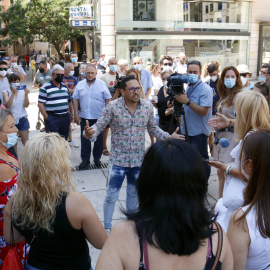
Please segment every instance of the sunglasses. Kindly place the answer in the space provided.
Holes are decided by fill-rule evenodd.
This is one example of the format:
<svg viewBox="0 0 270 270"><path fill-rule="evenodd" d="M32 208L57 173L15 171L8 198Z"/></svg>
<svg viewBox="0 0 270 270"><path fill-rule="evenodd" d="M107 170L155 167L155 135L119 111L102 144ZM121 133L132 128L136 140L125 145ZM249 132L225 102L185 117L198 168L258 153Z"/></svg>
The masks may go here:
<svg viewBox="0 0 270 270"><path fill-rule="evenodd" d="M174 64L170 63L166 63L162 65L166 66L172 66Z"/></svg>
<svg viewBox="0 0 270 270"><path fill-rule="evenodd" d="M7 71L9 69L5 68L0 68L0 71Z"/></svg>
<svg viewBox="0 0 270 270"><path fill-rule="evenodd" d="M130 93L134 93L135 91L139 92L143 89L140 87L132 87L128 89Z"/></svg>

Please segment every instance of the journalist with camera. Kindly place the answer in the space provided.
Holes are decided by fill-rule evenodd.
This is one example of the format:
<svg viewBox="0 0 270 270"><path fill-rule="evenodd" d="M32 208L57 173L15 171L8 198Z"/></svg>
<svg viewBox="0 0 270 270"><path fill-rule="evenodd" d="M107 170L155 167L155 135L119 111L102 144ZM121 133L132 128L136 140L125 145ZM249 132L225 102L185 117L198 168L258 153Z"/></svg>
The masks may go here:
<svg viewBox="0 0 270 270"><path fill-rule="evenodd" d="M188 61L187 71L188 79L189 83L185 92L175 95L174 99L183 105L184 115L185 113L185 119L181 121L181 133L184 135L188 135L188 141L198 150L201 155L203 159L209 159L208 155L207 142L208 137L211 133L211 129L207 122L210 120L212 111L211 110L212 106L213 94L212 90L207 84L202 81L201 76L201 63L198 61ZM210 168L205 162L206 174L206 178L208 179L210 175ZM184 129L186 124L186 130Z"/></svg>

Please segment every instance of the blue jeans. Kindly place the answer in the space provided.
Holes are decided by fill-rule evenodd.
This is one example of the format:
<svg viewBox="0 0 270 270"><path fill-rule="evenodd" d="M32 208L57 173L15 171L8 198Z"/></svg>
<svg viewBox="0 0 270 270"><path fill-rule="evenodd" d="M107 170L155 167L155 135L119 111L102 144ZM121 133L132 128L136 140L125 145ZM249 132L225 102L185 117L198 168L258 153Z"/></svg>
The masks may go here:
<svg viewBox="0 0 270 270"><path fill-rule="evenodd" d="M82 136L86 123L86 119L82 118L81 119L81 124L80 122L81 128L81 157L82 161L90 161L91 149L91 144L90 140L83 137L83 134ZM100 160L101 156L102 156L103 146L103 142L104 132L102 131L97 137L96 141L94 143L93 154L94 160ZM97 119L92 119L88 120L90 126L94 125L97 121Z"/></svg>
<svg viewBox="0 0 270 270"><path fill-rule="evenodd" d="M111 221L112 223L112 218L115 207L115 204L118 198L121 187L124 180L125 176L127 176L126 200L126 210L130 213L136 210L138 200L137 197L136 183L140 172L140 167L122 167L115 165L113 165L110 171L109 187L108 187L104 202L104 228L111 228L112 226Z"/></svg>
<svg viewBox="0 0 270 270"><path fill-rule="evenodd" d="M189 136L189 143L195 147L202 157L204 159L209 159L208 152L208 136L207 136L204 134L200 134L196 136ZM209 177L210 177L211 169L206 162L204 162L205 166L206 177L206 181L208 181Z"/></svg>

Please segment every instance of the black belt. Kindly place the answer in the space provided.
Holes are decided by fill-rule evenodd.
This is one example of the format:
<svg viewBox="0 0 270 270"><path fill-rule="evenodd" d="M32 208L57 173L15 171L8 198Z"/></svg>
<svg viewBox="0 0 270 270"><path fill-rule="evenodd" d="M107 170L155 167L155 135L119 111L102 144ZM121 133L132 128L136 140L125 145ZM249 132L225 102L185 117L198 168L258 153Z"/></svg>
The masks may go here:
<svg viewBox="0 0 270 270"><path fill-rule="evenodd" d="M52 112L48 112L47 110L47 114L52 115L59 117L63 117L67 116L68 113L62 114L56 114Z"/></svg>
<svg viewBox="0 0 270 270"><path fill-rule="evenodd" d="M222 132L230 131L228 132L234 132L234 127L228 127L226 128L220 129L217 131Z"/></svg>

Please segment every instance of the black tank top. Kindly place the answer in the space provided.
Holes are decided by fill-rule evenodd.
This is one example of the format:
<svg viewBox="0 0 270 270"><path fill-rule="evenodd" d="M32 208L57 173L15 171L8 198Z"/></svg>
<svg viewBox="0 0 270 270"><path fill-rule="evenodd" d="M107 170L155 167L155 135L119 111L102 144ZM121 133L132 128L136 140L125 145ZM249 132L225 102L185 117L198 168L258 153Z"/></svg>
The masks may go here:
<svg viewBox="0 0 270 270"><path fill-rule="evenodd" d="M32 230L27 229L23 229L13 224L16 229L26 238L26 240L30 245L30 250L28 258L28 263L33 267L44 270L66 270L70 269L83 270L89 270L91 266L91 261L89 253L89 250L85 235L82 229L77 230L72 227L67 216L65 203L67 195L62 196L62 201L56 209L56 217L53 226L53 234L41 229L38 233L34 234Z"/></svg>

